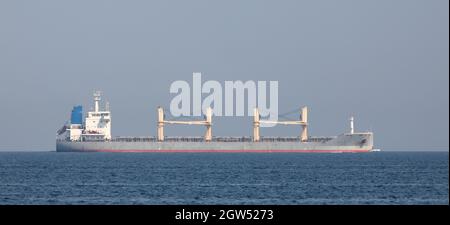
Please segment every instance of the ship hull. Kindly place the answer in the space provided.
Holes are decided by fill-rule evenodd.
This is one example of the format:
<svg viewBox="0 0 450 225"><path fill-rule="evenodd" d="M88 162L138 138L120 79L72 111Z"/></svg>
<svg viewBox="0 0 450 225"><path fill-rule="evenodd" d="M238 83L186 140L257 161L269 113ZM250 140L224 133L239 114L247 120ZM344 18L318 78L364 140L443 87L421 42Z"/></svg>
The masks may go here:
<svg viewBox="0 0 450 225"><path fill-rule="evenodd" d="M370 152L373 148L372 133L364 133L362 134L344 134L331 139L325 142L197 142L179 141L175 142L139 141L112 141L90 142L57 141L55 149L59 152L159 152L163 153L178 152L207 153L216 152L230 153L245 152L265 153L284 152L315 153L338 153L349 152L353 153L362 152Z"/></svg>
<svg viewBox="0 0 450 225"><path fill-rule="evenodd" d="M273 153L356 153L369 152L373 150L369 149L352 149L330 150L315 149L305 150L283 150L279 149L267 150L213 150L215 149L209 150L197 150L193 149L171 150L158 150L148 149L144 150L122 149L93 149L91 150L81 150L83 151L75 150L70 150L65 152L104 152L121 153L119 152L126 153L215 153ZM64 152L63 150L58 152Z"/></svg>

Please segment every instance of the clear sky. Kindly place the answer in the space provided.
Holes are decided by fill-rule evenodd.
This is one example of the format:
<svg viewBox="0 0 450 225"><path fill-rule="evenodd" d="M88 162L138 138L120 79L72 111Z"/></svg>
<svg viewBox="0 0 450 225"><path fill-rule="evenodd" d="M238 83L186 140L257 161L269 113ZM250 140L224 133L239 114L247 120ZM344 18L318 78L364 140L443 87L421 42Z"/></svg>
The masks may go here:
<svg viewBox="0 0 450 225"><path fill-rule="evenodd" d="M168 107L173 95L169 93L169 85L176 80L192 80L192 72L202 72L204 80L279 80L279 112L283 113L304 105L309 105L310 135L336 135L348 130L348 116L354 114L356 130L371 130L375 132L375 145L386 150L420 150L449 149L449 2L445 0L366 0L252 1L112 1L108 0L40 1L1 0L0 8L0 150L55 150L55 132L69 117L72 105L82 104L88 109L92 107L92 93L94 89L102 90L111 104L113 135L156 135L156 106L161 105ZM251 117L239 118L214 118L213 135L252 135ZM167 127L166 135L203 135L204 127ZM299 135L300 127L278 127L261 129L261 135Z"/></svg>

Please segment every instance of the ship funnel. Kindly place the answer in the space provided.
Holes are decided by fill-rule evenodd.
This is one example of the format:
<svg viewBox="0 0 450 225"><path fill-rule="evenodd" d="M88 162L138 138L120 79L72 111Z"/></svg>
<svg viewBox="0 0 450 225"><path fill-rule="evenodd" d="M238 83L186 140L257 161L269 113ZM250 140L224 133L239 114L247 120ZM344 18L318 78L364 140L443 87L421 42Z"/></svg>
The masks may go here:
<svg viewBox="0 0 450 225"><path fill-rule="evenodd" d="M83 116L83 110L81 105L79 106L74 106L71 113L71 121L70 119L71 124L82 124Z"/></svg>

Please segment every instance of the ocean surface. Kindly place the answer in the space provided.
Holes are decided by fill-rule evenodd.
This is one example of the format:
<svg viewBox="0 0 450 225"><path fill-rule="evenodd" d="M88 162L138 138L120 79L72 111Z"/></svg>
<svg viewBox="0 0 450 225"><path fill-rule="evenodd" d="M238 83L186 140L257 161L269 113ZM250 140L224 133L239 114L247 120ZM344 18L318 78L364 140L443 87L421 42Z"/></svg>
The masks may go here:
<svg viewBox="0 0 450 225"><path fill-rule="evenodd" d="M19 152L0 152L0 204L449 204L449 152L379 152L355 154L348 153L344 154L259 153L94 153Z"/></svg>

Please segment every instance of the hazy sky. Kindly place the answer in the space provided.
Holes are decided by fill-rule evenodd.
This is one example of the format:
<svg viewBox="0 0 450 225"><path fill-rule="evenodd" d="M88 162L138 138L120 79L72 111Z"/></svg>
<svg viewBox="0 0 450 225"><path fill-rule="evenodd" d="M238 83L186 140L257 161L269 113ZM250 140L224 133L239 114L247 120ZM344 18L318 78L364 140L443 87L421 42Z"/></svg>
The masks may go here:
<svg viewBox="0 0 450 225"><path fill-rule="evenodd" d="M113 135L156 135L156 107L161 104L167 108L174 95L169 93L169 86L173 81L182 79L191 82L193 72L202 72L203 80L279 80L279 113L309 105L310 135L336 135L348 130L348 116L354 114L356 130L373 130L376 147L395 150L410 149L416 150L449 149L449 4L448 0L424 0L284 1L103 1L96 0L76 1L37 1L1 0L0 8L0 150L55 150L55 133L69 117L72 105L81 104L88 109L92 107L92 93L94 89L102 90L111 104ZM252 135L252 118L219 118L215 117L213 135ZM260 130L262 135L298 136L301 128L279 126ZM204 127L167 127L166 135L203 135Z"/></svg>

